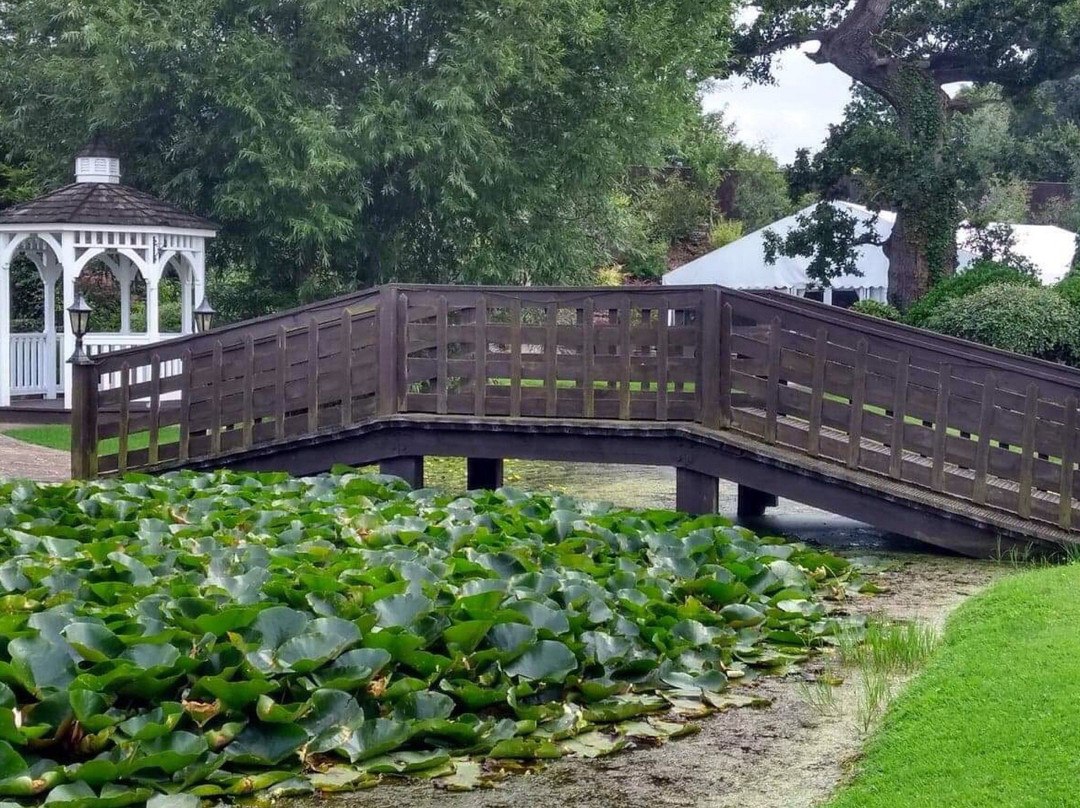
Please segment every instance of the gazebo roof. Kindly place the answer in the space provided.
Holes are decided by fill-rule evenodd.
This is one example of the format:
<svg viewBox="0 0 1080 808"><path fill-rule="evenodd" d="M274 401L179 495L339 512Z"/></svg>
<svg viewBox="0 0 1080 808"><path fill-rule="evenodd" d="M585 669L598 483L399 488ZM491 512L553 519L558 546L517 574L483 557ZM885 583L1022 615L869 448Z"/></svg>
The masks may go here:
<svg viewBox="0 0 1080 808"><path fill-rule="evenodd" d="M218 226L208 219L192 214L142 191L115 183L93 182L76 182L53 191L35 199L0 212L0 225L51 225L68 224L163 227L198 230L217 230Z"/></svg>

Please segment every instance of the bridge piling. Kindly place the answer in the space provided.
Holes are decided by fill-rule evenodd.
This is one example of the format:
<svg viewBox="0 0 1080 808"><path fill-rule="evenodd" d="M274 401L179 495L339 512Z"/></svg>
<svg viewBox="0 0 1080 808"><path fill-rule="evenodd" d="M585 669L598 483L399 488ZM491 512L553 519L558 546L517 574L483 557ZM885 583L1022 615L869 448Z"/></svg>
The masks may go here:
<svg viewBox="0 0 1080 808"><path fill-rule="evenodd" d="M406 481L413 489L424 488L424 456L399 456L379 461L380 473L399 477Z"/></svg>
<svg viewBox="0 0 1080 808"><path fill-rule="evenodd" d="M676 471L676 509L693 515L716 514L718 507L718 477L702 473L688 468L678 467Z"/></svg>
<svg viewBox="0 0 1080 808"><path fill-rule="evenodd" d="M767 508L777 506L778 500L776 495L739 484L737 492L737 517L742 518L756 518L764 516Z"/></svg>
<svg viewBox="0 0 1080 808"><path fill-rule="evenodd" d="M502 487L504 474L504 460L494 458L467 458L466 465L467 489L472 490L484 489L493 490Z"/></svg>

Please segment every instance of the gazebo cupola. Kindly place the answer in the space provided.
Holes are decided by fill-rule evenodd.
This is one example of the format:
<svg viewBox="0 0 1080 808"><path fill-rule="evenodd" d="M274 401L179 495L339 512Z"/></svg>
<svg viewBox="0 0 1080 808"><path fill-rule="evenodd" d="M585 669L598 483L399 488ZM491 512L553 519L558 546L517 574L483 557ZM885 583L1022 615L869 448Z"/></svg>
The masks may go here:
<svg viewBox="0 0 1080 808"><path fill-rule="evenodd" d="M61 281L64 310L74 304L77 279L89 265L105 266L118 283L120 301L120 321L118 331L89 333L84 341L89 354L150 343L177 335L160 332L159 290L163 277L171 270L179 277L181 292L181 333L190 333L194 327L194 310L205 296L205 247L218 229L214 223L136 189L121 184L121 158L103 137L97 136L75 155L75 182L20 205L0 211L0 406L9 406L13 396L55 398L61 394L70 402L71 376L66 360L74 350L76 338L56 314L56 284ZM12 333L11 265L21 255L35 266L44 288L43 331L32 333ZM146 331L132 332L132 284L138 276L145 282Z"/></svg>

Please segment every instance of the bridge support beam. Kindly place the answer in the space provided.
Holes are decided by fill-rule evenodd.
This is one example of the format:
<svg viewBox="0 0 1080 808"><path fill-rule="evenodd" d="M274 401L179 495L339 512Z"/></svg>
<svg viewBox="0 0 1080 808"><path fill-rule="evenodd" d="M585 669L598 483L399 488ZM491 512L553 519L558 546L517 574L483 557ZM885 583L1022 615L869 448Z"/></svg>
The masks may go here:
<svg viewBox="0 0 1080 808"><path fill-rule="evenodd" d="M706 474L686 468L678 467L676 471L676 509L693 515L716 514L718 507L718 477Z"/></svg>
<svg viewBox="0 0 1080 808"><path fill-rule="evenodd" d="M467 490L493 490L502 487L504 474L504 460L494 458L467 458L466 464Z"/></svg>
<svg viewBox="0 0 1080 808"><path fill-rule="evenodd" d="M380 473L399 477L406 481L412 488L417 489L424 487L424 456L399 456L385 459L379 462Z"/></svg>
<svg viewBox="0 0 1080 808"><path fill-rule="evenodd" d="M738 485L737 496L737 516L741 518L755 518L763 516L768 507L774 507L779 503L776 495L755 489L748 486Z"/></svg>

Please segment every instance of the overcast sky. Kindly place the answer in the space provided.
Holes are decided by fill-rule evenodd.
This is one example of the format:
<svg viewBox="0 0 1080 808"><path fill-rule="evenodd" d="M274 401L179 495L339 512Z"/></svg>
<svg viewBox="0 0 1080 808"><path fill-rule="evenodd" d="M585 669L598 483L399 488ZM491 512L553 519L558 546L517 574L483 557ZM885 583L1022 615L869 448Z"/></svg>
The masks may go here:
<svg viewBox="0 0 1080 808"><path fill-rule="evenodd" d="M783 163L790 163L799 147L810 147L813 152L822 145L829 125L839 122L850 95L851 80L831 65L819 65L812 62L799 50L785 52L778 60L775 72L778 83L770 86L754 85L749 87L740 79L722 83L704 97L705 112L726 110L726 119L736 124L740 140L749 144L762 144ZM817 49L815 43L805 46L809 50Z"/></svg>

